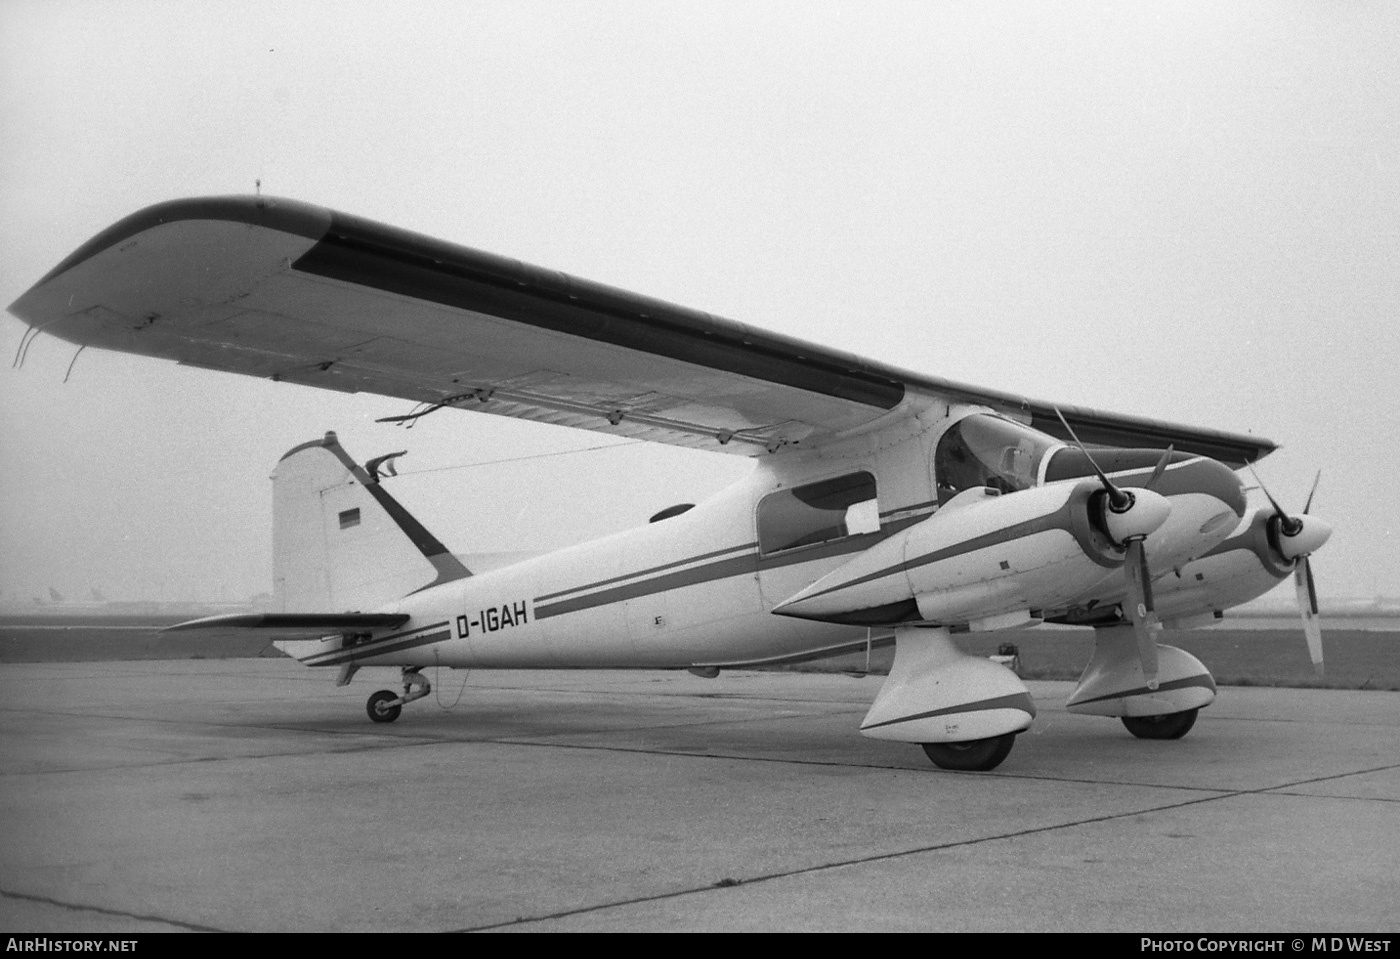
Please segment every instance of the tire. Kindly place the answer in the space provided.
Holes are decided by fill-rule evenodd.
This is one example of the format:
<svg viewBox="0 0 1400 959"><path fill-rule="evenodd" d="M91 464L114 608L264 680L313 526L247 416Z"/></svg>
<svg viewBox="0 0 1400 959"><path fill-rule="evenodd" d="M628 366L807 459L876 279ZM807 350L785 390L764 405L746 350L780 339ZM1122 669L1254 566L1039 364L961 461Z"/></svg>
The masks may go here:
<svg viewBox="0 0 1400 959"><path fill-rule="evenodd" d="M998 737L955 743L925 743L921 745L929 759L939 768L958 771L989 771L997 767L1008 755L1015 741L1015 733L1009 733Z"/></svg>
<svg viewBox="0 0 1400 959"><path fill-rule="evenodd" d="M1191 709L1182 712L1142 717L1121 717L1122 724L1136 737L1145 739L1168 740L1181 739L1194 726L1199 709Z"/></svg>
<svg viewBox="0 0 1400 959"><path fill-rule="evenodd" d="M380 690L370 696L366 705L366 710L370 719L377 723L389 723L395 721L399 716L402 710L402 705L384 705L400 697L395 693L387 690Z"/></svg>

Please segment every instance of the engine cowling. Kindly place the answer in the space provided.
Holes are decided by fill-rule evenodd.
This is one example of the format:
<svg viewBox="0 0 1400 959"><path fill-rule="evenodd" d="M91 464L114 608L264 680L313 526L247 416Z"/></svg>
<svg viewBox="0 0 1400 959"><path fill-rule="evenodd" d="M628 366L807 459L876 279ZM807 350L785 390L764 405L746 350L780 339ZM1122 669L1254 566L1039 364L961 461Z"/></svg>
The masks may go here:
<svg viewBox="0 0 1400 959"><path fill-rule="evenodd" d="M1321 548L1332 533L1330 524L1315 515L1299 517L1304 527L1289 537L1280 529L1281 519L1270 509L1254 509L1249 511L1232 534L1202 557L1184 566L1179 576L1168 577L1157 587L1156 598L1159 611L1165 620L1210 613L1250 601L1272 590L1295 572L1299 559Z"/></svg>
<svg viewBox="0 0 1400 959"><path fill-rule="evenodd" d="M1125 543L1131 538L1147 536L1165 522L1172 509L1167 499L1148 489L1133 489L1127 503L1113 504L1096 480L1056 484L1002 495L991 489L970 489L958 495L930 518L877 544L776 607L773 612L808 619L869 625L912 619L941 623L959 623L1018 610L1054 607L1080 596L1123 566Z"/></svg>

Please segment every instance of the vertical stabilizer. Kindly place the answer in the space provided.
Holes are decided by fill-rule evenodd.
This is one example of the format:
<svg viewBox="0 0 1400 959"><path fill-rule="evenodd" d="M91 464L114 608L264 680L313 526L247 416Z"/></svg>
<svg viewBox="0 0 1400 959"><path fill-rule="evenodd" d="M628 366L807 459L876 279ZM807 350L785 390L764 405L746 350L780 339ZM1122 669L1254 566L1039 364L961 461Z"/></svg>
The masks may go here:
<svg viewBox="0 0 1400 959"><path fill-rule="evenodd" d="M341 448L334 433L327 433L323 439L300 445L284 456L272 474L274 494L273 517L274 587L277 612L343 612L372 610L424 587L468 576L470 572L380 485L377 474L366 473Z"/></svg>

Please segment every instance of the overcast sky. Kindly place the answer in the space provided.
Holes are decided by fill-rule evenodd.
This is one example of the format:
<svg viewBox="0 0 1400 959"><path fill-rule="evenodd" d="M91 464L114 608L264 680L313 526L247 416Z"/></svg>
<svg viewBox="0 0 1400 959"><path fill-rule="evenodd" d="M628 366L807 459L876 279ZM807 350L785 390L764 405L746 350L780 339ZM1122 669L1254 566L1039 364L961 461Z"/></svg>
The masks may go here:
<svg viewBox="0 0 1400 959"><path fill-rule="evenodd" d="M1315 507L1337 530L1315 562L1323 597L1400 595L1395 489L1400 476L1400 400L1393 369L1400 352L1400 6L1392 2L972 3L554 2L334 3L6 1L0 8L0 305L10 303L82 242L123 216L169 198L262 191L311 202L579 275L919 371L1054 401L1262 435L1285 446L1260 467L1275 496L1299 509L1318 468L1324 471ZM643 522L658 508L707 495L751 468L747 460L628 443L593 434L443 410L409 431L372 422L408 404L183 369L160 361L85 351L63 384L75 348L41 335L18 370L0 370L0 603L27 602L51 586L73 598L239 599L270 588L270 470L284 450L333 428L358 459L408 447L394 491L458 552L547 548ZM25 327L9 315L0 321L0 348L13 358Z"/></svg>

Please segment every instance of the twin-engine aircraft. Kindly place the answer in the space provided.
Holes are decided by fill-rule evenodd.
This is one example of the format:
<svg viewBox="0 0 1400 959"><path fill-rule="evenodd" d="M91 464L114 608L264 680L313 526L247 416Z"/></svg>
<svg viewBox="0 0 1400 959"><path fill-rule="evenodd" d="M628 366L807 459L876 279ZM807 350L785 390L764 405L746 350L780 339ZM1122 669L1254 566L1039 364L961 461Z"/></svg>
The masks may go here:
<svg viewBox="0 0 1400 959"><path fill-rule="evenodd" d="M1237 471L1276 448L1260 438L1040 402L914 374L709 315L300 202L253 196L176 200L135 213L84 244L9 308L32 328L83 345L339 391L379 393L420 404L400 420L452 407L755 458L754 473L707 502L665 509L642 527L475 575L386 491L389 456L357 464L330 434L289 451L274 471L274 611L193 621L176 629L261 630L303 664L336 668L343 685L364 665L401 668L403 692L377 691L366 704L370 720L388 723L429 690L422 668L678 668L713 677L720 669L800 661L894 643L893 667L860 727L865 736L919 744L940 768L987 771L1000 764L1036 714L1031 694L1011 669L960 650L956 634L1048 623L1094 626L1097 647L1068 703L1069 710L1119 718L1136 737L1180 738L1217 694L1211 673L1191 654L1156 642L1162 624L1193 628L1295 576L1314 662L1322 662L1309 557L1331 533L1318 517L1249 507Z"/></svg>

